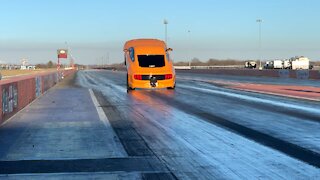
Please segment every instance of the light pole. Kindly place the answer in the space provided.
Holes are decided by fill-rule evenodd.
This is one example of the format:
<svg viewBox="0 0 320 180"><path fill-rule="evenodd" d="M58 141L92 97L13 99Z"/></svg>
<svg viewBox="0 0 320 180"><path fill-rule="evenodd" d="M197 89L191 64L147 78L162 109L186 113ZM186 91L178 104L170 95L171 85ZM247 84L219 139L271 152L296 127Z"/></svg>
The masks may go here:
<svg viewBox="0 0 320 180"><path fill-rule="evenodd" d="M261 64L261 29L262 19L257 19L256 21L259 25L259 69L262 69Z"/></svg>
<svg viewBox="0 0 320 180"><path fill-rule="evenodd" d="M67 41L65 41L65 44L67 52L67 56L66 61L69 59L69 64L70 62L69 66L71 67L74 67L74 64L76 60L73 55L72 52L72 51Z"/></svg>
<svg viewBox="0 0 320 180"><path fill-rule="evenodd" d="M106 65L110 64L109 63L109 52L107 52Z"/></svg>
<svg viewBox="0 0 320 180"><path fill-rule="evenodd" d="M71 53L71 48L70 48L68 43L66 40L65 43L67 51L67 59L66 60L70 59L68 60L71 60L69 62L70 64L68 65L72 66L73 62L73 57Z"/></svg>
<svg viewBox="0 0 320 180"><path fill-rule="evenodd" d="M190 54L188 54L189 57L187 59L189 59L189 67L191 68L191 61L192 61L192 59ZM190 33L191 31L189 30L187 32L188 33L188 43L187 43L188 44L188 43L191 43L191 41L190 41ZM191 44L190 45L189 47L191 47ZM190 52L190 51L189 51ZM190 58L190 59L189 58Z"/></svg>
<svg viewBox="0 0 320 180"><path fill-rule="evenodd" d="M165 26L165 42L168 47L167 42L167 28L168 22L165 18L164 21L165 22L163 22Z"/></svg>

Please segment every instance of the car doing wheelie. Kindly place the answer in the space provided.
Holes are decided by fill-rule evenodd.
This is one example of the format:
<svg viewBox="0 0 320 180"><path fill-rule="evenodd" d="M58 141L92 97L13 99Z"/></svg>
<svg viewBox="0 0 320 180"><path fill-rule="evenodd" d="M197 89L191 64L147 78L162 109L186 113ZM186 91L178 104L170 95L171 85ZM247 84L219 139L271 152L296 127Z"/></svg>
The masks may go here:
<svg viewBox="0 0 320 180"><path fill-rule="evenodd" d="M155 39L136 39L125 42L124 49L125 63L127 70L127 90L133 90L136 88L162 88L175 89L175 72L172 61L170 59L169 53L173 49L165 47L167 46L163 41Z"/></svg>

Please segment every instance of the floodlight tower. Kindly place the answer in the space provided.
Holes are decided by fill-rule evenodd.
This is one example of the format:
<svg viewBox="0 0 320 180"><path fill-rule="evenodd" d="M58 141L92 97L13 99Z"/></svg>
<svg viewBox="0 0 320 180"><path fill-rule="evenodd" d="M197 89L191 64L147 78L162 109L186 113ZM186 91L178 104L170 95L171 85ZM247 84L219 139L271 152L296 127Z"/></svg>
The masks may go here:
<svg viewBox="0 0 320 180"><path fill-rule="evenodd" d="M167 45L167 28L168 22L165 18L164 21L165 22L163 22L165 26L165 42Z"/></svg>

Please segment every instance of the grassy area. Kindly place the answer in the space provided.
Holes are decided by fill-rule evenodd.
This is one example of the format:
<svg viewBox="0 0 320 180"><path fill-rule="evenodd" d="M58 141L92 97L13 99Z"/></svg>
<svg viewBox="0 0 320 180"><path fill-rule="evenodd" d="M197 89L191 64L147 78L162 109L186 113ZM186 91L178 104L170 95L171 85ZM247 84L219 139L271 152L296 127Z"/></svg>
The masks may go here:
<svg viewBox="0 0 320 180"><path fill-rule="evenodd" d="M35 70L0 70L1 73L3 78L5 77L16 76L22 75L35 74L45 72L54 71L57 69L37 69Z"/></svg>

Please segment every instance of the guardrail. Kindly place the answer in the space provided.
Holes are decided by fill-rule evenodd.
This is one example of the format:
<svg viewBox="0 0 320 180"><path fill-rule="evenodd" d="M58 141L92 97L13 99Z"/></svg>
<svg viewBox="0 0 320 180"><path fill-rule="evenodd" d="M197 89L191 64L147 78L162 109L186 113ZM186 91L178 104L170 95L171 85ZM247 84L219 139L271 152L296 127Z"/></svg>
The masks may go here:
<svg viewBox="0 0 320 180"><path fill-rule="evenodd" d="M0 119L0 125L6 120L22 109L38 97L49 89L56 84L65 77L75 72L75 70L61 70L63 71L50 72L32 75L28 75L2 80L0 82L0 108L1 112Z"/></svg>
<svg viewBox="0 0 320 180"><path fill-rule="evenodd" d="M174 69L186 70L190 70L191 68L191 66L174 66Z"/></svg>
<svg viewBox="0 0 320 180"><path fill-rule="evenodd" d="M175 69L187 70L194 69L237 69L244 68L244 65L226 65L222 66L174 66Z"/></svg>
<svg viewBox="0 0 320 180"><path fill-rule="evenodd" d="M277 69L271 69L273 70L267 69L262 70L252 69L190 69L192 70L185 71L181 71L179 72L198 73L210 74L225 75L246 76L267 77L291 78L302 79L320 79L320 71L316 70L297 70ZM177 71L179 71L178 68Z"/></svg>

